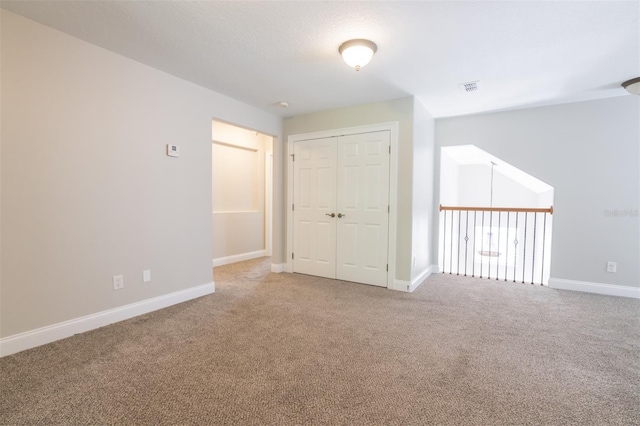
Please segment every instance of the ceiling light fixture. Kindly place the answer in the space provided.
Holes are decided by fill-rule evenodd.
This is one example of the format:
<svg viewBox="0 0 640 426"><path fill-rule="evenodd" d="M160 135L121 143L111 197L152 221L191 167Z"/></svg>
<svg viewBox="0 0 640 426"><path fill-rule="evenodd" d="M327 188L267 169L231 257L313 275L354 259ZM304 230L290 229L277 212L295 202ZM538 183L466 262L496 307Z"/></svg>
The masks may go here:
<svg viewBox="0 0 640 426"><path fill-rule="evenodd" d="M357 71L362 67L368 64L377 50L377 47L375 43L369 40L363 39L355 39L344 42L339 48L339 51L346 63Z"/></svg>
<svg viewBox="0 0 640 426"><path fill-rule="evenodd" d="M631 94L638 95L640 95L640 77L638 77L624 82L620 85L624 88Z"/></svg>

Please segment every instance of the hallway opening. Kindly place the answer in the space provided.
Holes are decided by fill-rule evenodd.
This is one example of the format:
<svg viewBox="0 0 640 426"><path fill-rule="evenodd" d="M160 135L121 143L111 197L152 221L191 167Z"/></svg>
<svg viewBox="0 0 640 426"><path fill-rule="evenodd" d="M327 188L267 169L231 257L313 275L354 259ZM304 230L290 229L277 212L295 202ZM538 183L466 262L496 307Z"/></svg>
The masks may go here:
<svg viewBox="0 0 640 426"><path fill-rule="evenodd" d="M213 120L212 125L212 207L213 241L213 267L259 257L270 256L272 249L272 205L273 137L257 132L219 121Z"/></svg>

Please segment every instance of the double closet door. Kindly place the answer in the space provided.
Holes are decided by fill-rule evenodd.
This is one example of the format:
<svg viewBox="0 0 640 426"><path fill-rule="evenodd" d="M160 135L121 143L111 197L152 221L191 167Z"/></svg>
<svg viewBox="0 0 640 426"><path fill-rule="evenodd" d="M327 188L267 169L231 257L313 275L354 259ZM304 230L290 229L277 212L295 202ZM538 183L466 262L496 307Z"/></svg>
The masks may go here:
<svg viewBox="0 0 640 426"><path fill-rule="evenodd" d="M390 131L375 132L295 142L294 149L293 207L293 272L387 287L389 216L389 161Z"/></svg>

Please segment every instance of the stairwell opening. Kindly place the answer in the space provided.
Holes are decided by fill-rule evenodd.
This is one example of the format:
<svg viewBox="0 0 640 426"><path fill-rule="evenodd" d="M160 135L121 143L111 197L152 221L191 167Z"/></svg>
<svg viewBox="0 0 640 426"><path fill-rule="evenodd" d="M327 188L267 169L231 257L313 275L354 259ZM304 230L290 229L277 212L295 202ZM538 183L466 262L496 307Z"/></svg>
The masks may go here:
<svg viewBox="0 0 640 426"><path fill-rule="evenodd" d="M547 285L550 274L551 244L552 240L554 188L546 183L472 144L441 148L439 244L439 265L441 272L513 282Z"/></svg>

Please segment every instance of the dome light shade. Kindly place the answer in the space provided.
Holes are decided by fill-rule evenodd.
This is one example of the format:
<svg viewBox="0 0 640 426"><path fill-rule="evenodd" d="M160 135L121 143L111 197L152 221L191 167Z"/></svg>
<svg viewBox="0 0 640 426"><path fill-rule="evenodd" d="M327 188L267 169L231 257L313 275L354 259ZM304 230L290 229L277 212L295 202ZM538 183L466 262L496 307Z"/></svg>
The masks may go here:
<svg viewBox="0 0 640 426"><path fill-rule="evenodd" d="M355 39L344 42L339 48L339 51L346 63L357 71L362 67L368 64L377 50L376 44L371 41L363 39Z"/></svg>
<svg viewBox="0 0 640 426"><path fill-rule="evenodd" d="M640 95L640 77L623 82L621 85L624 88L631 94Z"/></svg>

